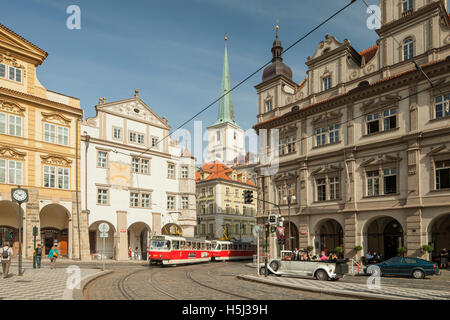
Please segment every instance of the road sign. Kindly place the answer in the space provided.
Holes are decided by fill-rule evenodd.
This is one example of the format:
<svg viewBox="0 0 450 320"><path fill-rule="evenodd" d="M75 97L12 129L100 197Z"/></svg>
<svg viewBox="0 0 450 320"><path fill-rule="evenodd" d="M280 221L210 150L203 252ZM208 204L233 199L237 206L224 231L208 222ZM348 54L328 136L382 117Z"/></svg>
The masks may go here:
<svg viewBox="0 0 450 320"><path fill-rule="evenodd" d="M108 233L104 232L101 232L100 234L100 238L107 238L108 237Z"/></svg>
<svg viewBox="0 0 450 320"><path fill-rule="evenodd" d="M255 225L253 228L252 232L254 237L256 238L259 235L257 234L262 235L263 230L262 229L259 225Z"/></svg>
<svg viewBox="0 0 450 320"><path fill-rule="evenodd" d="M277 223L277 215L273 214L269 214L269 224L273 225Z"/></svg>
<svg viewBox="0 0 450 320"><path fill-rule="evenodd" d="M101 223L98 228L100 232L105 233L107 233L108 232L110 228L108 224L106 223Z"/></svg>

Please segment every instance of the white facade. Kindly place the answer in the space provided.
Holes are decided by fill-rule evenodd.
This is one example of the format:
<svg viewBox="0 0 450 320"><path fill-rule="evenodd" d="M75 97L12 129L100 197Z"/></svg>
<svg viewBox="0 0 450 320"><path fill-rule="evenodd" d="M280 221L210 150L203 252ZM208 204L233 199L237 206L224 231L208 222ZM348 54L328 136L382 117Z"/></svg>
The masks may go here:
<svg viewBox="0 0 450 320"><path fill-rule="evenodd" d="M218 161L227 164L232 164L236 158L241 158L245 157L244 138L244 131L239 127L226 122L227 123L211 126L207 128L208 140L208 158L206 162L211 162Z"/></svg>
<svg viewBox="0 0 450 320"><path fill-rule="evenodd" d="M178 225L184 236L193 236L195 221L195 172L194 159L189 156L182 157L182 150L171 138L162 139L169 134L170 127L167 120L158 116L136 94L134 98L110 103L101 100L96 107L97 115L84 121L81 128L82 138L82 162L81 177L82 209L88 211L90 244L91 254L102 253L102 243L97 226L102 222L107 222L110 226L109 236L106 240L105 256L121 260L127 259L128 248L138 252L138 257L145 258L149 235L171 231L165 226L173 224Z"/></svg>

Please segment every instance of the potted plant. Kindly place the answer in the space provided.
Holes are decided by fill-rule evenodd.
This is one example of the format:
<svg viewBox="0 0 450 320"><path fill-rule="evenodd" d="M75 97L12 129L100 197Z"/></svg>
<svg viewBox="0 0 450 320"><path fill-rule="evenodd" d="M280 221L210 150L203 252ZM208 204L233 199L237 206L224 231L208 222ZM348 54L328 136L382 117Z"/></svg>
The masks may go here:
<svg viewBox="0 0 450 320"><path fill-rule="evenodd" d="M362 246L358 246L360 245L356 246L355 245L354 249L357 253L358 252L362 250Z"/></svg>
<svg viewBox="0 0 450 320"><path fill-rule="evenodd" d="M432 259L431 254L434 250L434 247L431 245L423 245L422 247L422 251L426 253L428 253L428 258L431 262Z"/></svg>
<svg viewBox="0 0 450 320"><path fill-rule="evenodd" d="M306 248L308 253L311 253L309 252L313 251L314 247L312 246L307 246Z"/></svg>
<svg viewBox="0 0 450 320"><path fill-rule="evenodd" d="M434 251L434 247L431 245L423 245L422 248L423 251L425 252L432 253L430 252Z"/></svg>
<svg viewBox="0 0 450 320"><path fill-rule="evenodd" d="M407 254L407 248L405 247L399 247L397 250L399 254L400 254L403 258L406 252Z"/></svg>
<svg viewBox="0 0 450 320"><path fill-rule="evenodd" d="M339 246L335 248L334 251L336 253L342 253L343 251L342 247Z"/></svg>

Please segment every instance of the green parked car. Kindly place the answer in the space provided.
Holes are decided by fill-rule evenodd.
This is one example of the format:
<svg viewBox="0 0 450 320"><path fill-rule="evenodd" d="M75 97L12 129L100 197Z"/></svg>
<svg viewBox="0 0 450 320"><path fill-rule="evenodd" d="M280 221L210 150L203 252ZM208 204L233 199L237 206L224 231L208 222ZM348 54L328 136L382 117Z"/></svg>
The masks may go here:
<svg viewBox="0 0 450 320"><path fill-rule="evenodd" d="M386 275L390 275L409 276L417 279L421 279L428 275L432 275L439 274L439 269L436 263L430 262L419 258L407 257L394 257L390 259L383 262L371 265L365 268L364 270L366 274L374 274L376 271L376 266L380 268L381 276Z"/></svg>

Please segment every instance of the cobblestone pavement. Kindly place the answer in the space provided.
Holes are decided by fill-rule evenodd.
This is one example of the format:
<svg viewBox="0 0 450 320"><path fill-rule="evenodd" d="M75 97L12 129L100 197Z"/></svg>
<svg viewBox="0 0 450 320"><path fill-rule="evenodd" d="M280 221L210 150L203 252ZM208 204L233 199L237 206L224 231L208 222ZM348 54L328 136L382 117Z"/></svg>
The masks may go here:
<svg viewBox="0 0 450 320"><path fill-rule="evenodd" d="M48 266L44 266L40 269L34 269L26 263L23 268L24 270L23 276L17 276L18 272L18 265L11 265L8 278L4 279L2 273L0 277L0 300L66 300L72 298L72 291L67 287L68 279L71 274L67 273L67 269L60 267L52 270ZM80 269L81 277L82 278L101 272L97 269Z"/></svg>
<svg viewBox="0 0 450 320"><path fill-rule="evenodd" d="M313 279L286 277L279 277L272 275L267 277L252 275L245 275L241 278L252 281L256 281L277 286L285 286L307 290L315 290L330 294L353 295L357 297L388 299L409 299L432 300L450 300L450 287L448 282L444 281L438 285L437 282L425 279L418 280L416 279L407 279L389 278L381 277L380 288L368 288L367 283L368 277L347 277L338 281L320 281Z"/></svg>
<svg viewBox="0 0 450 320"><path fill-rule="evenodd" d="M253 269L246 267L244 262L218 262L217 263L199 264L173 267L147 266L146 268L132 267L125 269L117 269L111 274L100 277L89 283L85 288L85 299L96 300L110 299L115 300L244 300L250 299L263 300L330 300L343 298L330 295L287 289L274 290L272 286L240 280L236 276L243 273L250 273Z"/></svg>

